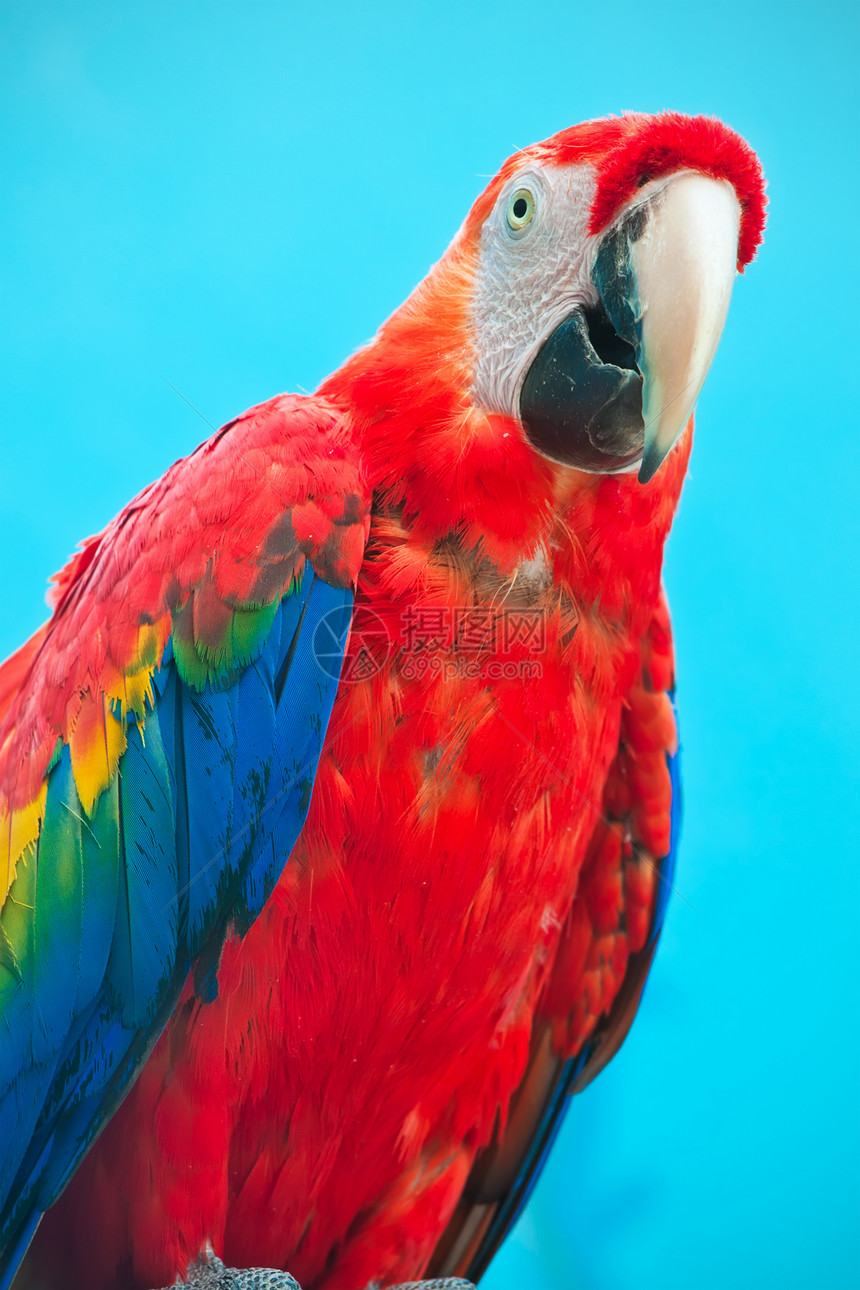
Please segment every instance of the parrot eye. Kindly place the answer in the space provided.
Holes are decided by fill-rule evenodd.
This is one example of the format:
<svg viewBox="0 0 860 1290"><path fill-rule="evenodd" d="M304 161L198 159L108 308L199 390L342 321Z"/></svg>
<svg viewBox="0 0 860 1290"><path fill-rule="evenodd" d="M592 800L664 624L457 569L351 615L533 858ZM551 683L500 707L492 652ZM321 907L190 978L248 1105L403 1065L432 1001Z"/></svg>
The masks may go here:
<svg viewBox="0 0 860 1290"><path fill-rule="evenodd" d="M508 201L506 211L506 220L508 228L513 234L520 234L533 219L535 206L534 197L531 191L525 188L520 188L513 192Z"/></svg>

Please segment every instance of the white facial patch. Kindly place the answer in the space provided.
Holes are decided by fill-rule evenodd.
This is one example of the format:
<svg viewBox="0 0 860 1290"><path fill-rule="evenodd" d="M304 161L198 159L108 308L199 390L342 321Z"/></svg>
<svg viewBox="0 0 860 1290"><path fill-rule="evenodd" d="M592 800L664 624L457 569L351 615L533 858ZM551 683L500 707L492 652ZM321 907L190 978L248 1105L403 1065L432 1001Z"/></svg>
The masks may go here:
<svg viewBox="0 0 860 1290"><path fill-rule="evenodd" d="M588 237L587 227L596 184L593 168L583 165L545 167L532 165L509 179L482 229L480 255L474 290L475 363L472 388L474 402L489 411L518 416L519 389L534 356L545 339L577 306L594 306L599 298L590 278L595 239ZM508 215L510 201L519 190L526 190L533 197L534 213L525 228L511 228Z"/></svg>

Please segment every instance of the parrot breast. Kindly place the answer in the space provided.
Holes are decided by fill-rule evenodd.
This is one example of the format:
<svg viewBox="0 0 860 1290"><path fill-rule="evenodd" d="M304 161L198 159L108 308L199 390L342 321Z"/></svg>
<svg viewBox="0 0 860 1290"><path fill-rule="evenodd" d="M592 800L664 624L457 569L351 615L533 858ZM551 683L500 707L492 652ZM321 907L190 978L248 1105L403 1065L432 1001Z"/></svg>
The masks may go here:
<svg viewBox="0 0 860 1290"><path fill-rule="evenodd" d="M356 600L373 614L356 622L304 830L271 900L245 938L225 945L216 1000L202 1005L190 986L136 1085L39 1232L42 1271L62 1249L64 1286L168 1284L209 1241L229 1265L286 1267L309 1290L390 1282L421 1275L454 1209L476 1154L493 1136L526 1069L536 1005L548 981L618 743L623 697L639 667L639 641L659 590L659 554L686 463L686 452L672 456L669 493L642 490L632 479L606 479L567 506L563 524L604 524L625 510L640 539L606 551L605 603L628 606L608 615L584 583L563 526L546 533L543 551L511 574L455 539L422 538L395 508L375 515ZM84 1215L102 1213L104 1244L94 1252ZM647 595L625 596L634 573Z"/></svg>

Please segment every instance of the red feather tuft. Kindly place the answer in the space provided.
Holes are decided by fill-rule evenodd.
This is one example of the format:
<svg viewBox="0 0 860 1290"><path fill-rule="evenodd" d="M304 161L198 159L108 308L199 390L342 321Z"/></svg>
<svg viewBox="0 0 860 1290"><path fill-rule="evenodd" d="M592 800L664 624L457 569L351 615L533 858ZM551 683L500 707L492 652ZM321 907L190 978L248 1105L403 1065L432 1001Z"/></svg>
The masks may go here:
<svg viewBox="0 0 860 1290"><path fill-rule="evenodd" d="M728 180L736 191L742 211L737 264L740 272L751 261L763 238L766 204L764 178L760 161L748 144L736 133L715 118L703 116L690 117L667 111L655 116L643 117L633 114L620 118L628 130L608 152L599 164L597 190L591 211L589 233L596 234L605 228L643 182L682 168L692 169L715 178Z"/></svg>

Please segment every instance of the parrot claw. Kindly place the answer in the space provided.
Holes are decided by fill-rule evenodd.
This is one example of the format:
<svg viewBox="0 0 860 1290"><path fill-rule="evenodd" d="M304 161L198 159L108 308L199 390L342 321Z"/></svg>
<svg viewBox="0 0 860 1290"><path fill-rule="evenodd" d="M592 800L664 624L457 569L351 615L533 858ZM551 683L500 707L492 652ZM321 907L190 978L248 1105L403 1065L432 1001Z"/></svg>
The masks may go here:
<svg viewBox="0 0 860 1290"><path fill-rule="evenodd" d="M163 1290L302 1290L298 1282L288 1273L278 1270L259 1268L234 1269L226 1267L222 1260L209 1250L188 1267L187 1280ZM388 1290L476 1290L472 1283L458 1278L444 1278L421 1281L412 1281L388 1287ZM371 1282L366 1290L381 1290L381 1283Z"/></svg>
<svg viewBox="0 0 860 1290"><path fill-rule="evenodd" d="M302 1290L297 1281L286 1272L263 1268L236 1269L227 1267L210 1249L189 1265L186 1281L163 1289L166 1290Z"/></svg>
<svg viewBox="0 0 860 1290"><path fill-rule="evenodd" d="M420 1281L411 1281L407 1283L402 1283L389 1287L388 1290L476 1290L472 1282L459 1278L443 1278Z"/></svg>

